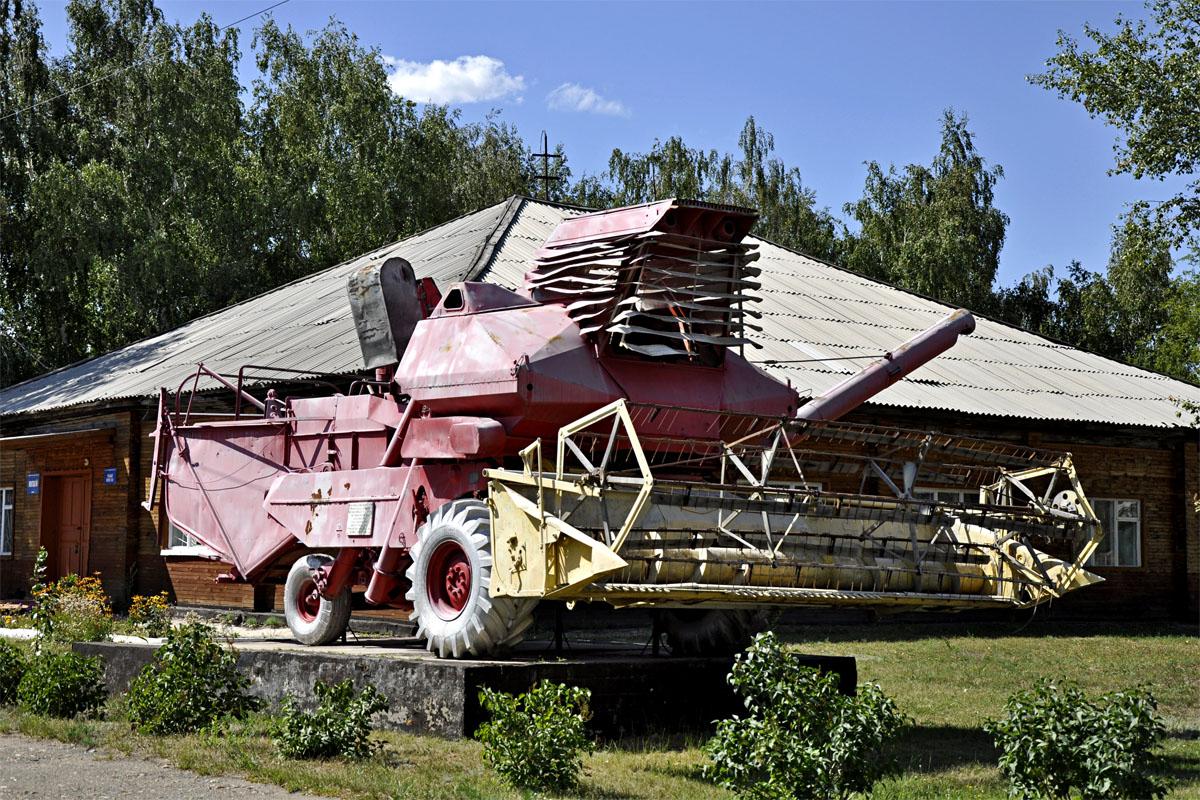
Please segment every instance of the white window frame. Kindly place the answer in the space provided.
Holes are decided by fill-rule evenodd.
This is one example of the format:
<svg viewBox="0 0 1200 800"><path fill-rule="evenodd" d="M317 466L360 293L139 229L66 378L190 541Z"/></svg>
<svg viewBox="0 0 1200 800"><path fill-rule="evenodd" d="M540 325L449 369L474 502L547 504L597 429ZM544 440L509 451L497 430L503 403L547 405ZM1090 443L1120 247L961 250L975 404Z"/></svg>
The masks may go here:
<svg viewBox="0 0 1200 800"><path fill-rule="evenodd" d="M181 557L217 558L218 554L209 548L201 544L192 536L176 526L167 519L168 528L166 545L160 552L160 556Z"/></svg>
<svg viewBox="0 0 1200 800"><path fill-rule="evenodd" d="M15 487L0 487L0 556L13 556L15 528L14 519Z"/></svg>
<svg viewBox="0 0 1200 800"><path fill-rule="evenodd" d="M912 491L913 499L941 503L961 504L972 501L967 498L971 495L967 490L959 489L949 489L930 487L914 487ZM953 495L953 498L945 497L945 495Z"/></svg>
<svg viewBox="0 0 1200 800"><path fill-rule="evenodd" d="M1107 505L1111 508L1108 518L1116 527L1116 531L1105 529L1103 539L1097 549L1088 560L1087 567L1116 568L1137 568L1143 565L1143 557L1141 544L1142 532L1142 503L1140 499L1130 498L1091 498L1090 503L1103 524L1105 518L1102 514L1102 508ZM1134 541L1135 563L1120 563L1121 549L1119 539L1121 532L1120 522L1131 526ZM1133 513L1118 517L1117 512L1121 508L1121 504L1131 504Z"/></svg>

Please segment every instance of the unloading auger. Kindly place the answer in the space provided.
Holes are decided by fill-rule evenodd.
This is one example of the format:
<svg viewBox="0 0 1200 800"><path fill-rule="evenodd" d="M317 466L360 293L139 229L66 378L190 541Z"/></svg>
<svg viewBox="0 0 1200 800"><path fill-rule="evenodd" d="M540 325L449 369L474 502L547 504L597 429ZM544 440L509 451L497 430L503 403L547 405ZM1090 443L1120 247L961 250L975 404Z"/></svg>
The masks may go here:
<svg viewBox="0 0 1200 800"><path fill-rule="evenodd" d="M262 366L225 376L201 365L170 401L162 392L149 508L162 485L163 517L233 565L223 581L283 582L285 613L293 634L303 643L327 643L341 635L354 604L410 609L429 648L445 658L488 654L520 642L541 599L656 608L674 652L709 652L743 645L771 606L797 605L895 610L1033 606L1100 579L1082 569L1103 535L1067 454L900 429L839 422L841 416L944 351L975 328L969 312L956 311L818 398L804 398L742 357L759 327L757 246L744 240L756 216L745 208L672 200L569 218L535 251L521 291L471 282L450 285L444 296L400 257L370 264L350 277L349 295L366 365L376 373L344 395L257 400L242 384L268 375ZM200 380L225 385L236 392L235 413L207 418L191 410ZM958 488L964 500L944 503L923 490Z"/></svg>

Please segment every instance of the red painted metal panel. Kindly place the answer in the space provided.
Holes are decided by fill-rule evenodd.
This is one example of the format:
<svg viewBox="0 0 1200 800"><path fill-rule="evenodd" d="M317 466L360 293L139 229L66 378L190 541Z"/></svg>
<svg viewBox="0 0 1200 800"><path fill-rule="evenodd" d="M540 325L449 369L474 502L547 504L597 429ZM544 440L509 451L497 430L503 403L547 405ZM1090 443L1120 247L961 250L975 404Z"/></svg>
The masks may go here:
<svg viewBox="0 0 1200 800"><path fill-rule="evenodd" d="M250 577L269 564L272 557L294 539L291 533L268 515L263 507L263 498L282 470L288 430L286 422L258 420L177 428L175 439L169 446L166 464L167 481L164 494L164 507L170 521L231 562L243 577Z"/></svg>

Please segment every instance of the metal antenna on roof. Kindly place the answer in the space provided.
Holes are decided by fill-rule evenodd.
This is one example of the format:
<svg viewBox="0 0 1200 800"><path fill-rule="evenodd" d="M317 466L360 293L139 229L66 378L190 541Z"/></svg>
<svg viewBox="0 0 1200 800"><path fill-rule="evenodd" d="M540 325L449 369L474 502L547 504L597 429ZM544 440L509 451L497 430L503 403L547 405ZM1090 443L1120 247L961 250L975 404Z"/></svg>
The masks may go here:
<svg viewBox="0 0 1200 800"><path fill-rule="evenodd" d="M542 129L542 152L531 154L531 159L542 159L542 174L534 175L533 180L542 180L542 199L548 200L549 187L552 181L564 181L566 177L550 174L549 165L551 159L555 159L561 163L565 158L561 153L550 153L548 149L548 139L546 131Z"/></svg>

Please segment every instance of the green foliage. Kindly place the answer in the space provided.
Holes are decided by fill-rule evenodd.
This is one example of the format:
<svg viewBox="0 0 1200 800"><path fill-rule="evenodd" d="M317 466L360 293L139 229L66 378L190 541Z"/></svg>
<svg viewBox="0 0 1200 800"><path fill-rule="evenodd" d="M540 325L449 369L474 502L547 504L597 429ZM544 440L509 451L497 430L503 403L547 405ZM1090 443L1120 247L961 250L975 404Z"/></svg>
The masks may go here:
<svg viewBox="0 0 1200 800"><path fill-rule="evenodd" d="M4 640L0 640L0 705L8 705L17 701L17 688L28 667L24 654L20 648Z"/></svg>
<svg viewBox="0 0 1200 800"><path fill-rule="evenodd" d="M943 114L941 146L931 165L909 164L901 175L893 166L885 173L876 161L869 162L863 199L845 206L845 212L859 224L859 233L847 233L845 265L854 270L951 303L982 310L991 306L993 284L1009 218L993 205L994 187L1004 173L1000 165L989 169L976 149L965 115L958 117L949 108Z"/></svg>
<svg viewBox="0 0 1200 800"><path fill-rule="evenodd" d="M258 707L258 701L243 692L251 681L237 669L237 655L213 639L207 628L200 624L190 623L171 631L151 662L132 681L126 699L130 722L143 732L159 734L183 733L202 729L226 715L241 717Z"/></svg>
<svg viewBox="0 0 1200 800"><path fill-rule="evenodd" d="M588 706L591 691L544 680L529 691L516 696L483 688L479 696L480 704L492 717L475 732L475 738L484 744L484 761L515 787L541 791L567 791L578 785L582 751L592 753L593 745L585 731L585 724L591 716Z"/></svg>
<svg viewBox="0 0 1200 800"><path fill-rule="evenodd" d="M352 759L363 759L371 756L381 745L370 740L372 715L388 708L387 698L369 684L359 694L355 694L353 682L348 679L336 685L318 681L313 686L319 705L313 713L306 713L295 709L293 697L285 700L281 715L271 730L271 740L277 752L284 757L305 759L341 757Z"/></svg>
<svg viewBox="0 0 1200 800"><path fill-rule="evenodd" d="M1100 118L1121 132L1114 145L1115 164L1110 173L1129 173L1136 178L1178 175L1193 178L1183 191L1168 199L1134 208L1134 215L1147 211L1157 225L1168 232L1170 241L1177 245L1200 232L1200 179L1194 179L1200 154L1200 82L1196 77L1200 68L1200 3L1195 0L1152 0L1145 4L1153 23L1116 18L1114 33L1084 24L1084 32L1095 48L1085 50L1075 38L1060 30L1058 40L1059 53L1047 60L1047 72L1029 76L1030 81L1084 106L1091 116Z"/></svg>
<svg viewBox="0 0 1200 800"><path fill-rule="evenodd" d="M171 628L171 621L170 606L167 592L163 590L160 594L151 596L133 595L128 615L128 621L139 634L148 637L159 637L168 633Z"/></svg>
<svg viewBox="0 0 1200 800"><path fill-rule="evenodd" d="M1160 759L1152 751L1165 732L1152 694L1141 691L1108 693L1093 703L1075 683L1043 679L1031 690L1013 695L1005 705L1003 718L989 721L984 726L1002 752L998 767L1010 782L1010 795L1025 800L1047 797L1055 800L1079 797L1083 800L1117 797L1158 798L1166 794L1167 788L1148 773L1160 766Z"/></svg>
<svg viewBox="0 0 1200 800"><path fill-rule="evenodd" d="M798 667L783 651L773 633L762 633L745 653L739 655L727 681L743 699L749 715L720 721L715 735L703 749L712 763L704 767L704 775L743 798L778 800L785 798L845 798L856 792L868 793L875 782L893 770L894 764L880 753L885 744L898 735L909 722L877 685L859 685L857 696L849 697L838 693L838 676Z"/></svg>
<svg viewBox="0 0 1200 800"><path fill-rule="evenodd" d="M48 554L44 547L39 547L30 581L30 589L34 602L30 614L32 624L37 633L35 648L40 651L42 644L42 640L47 639L51 636L53 629L53 619L54 597L49 590L47 574L47 566Z"/></svg>
<svg viewBox="0 0 1200 800"><path fill-rule="evenodd" d="M248 105L236 70L242 59L238 28L220 29L207 14L189 25L170 23L152 1L74 0L67 5L68 39L63 57L50 58L34 3L0 3L0 118L0 231L0 386L149 336L373 248L530 188L526 149L515 129L494 117L467 125L446 107L418 108L390 90L384 58L335 21L307 38L268 19L254 32L253 55L262 76L253 81ZM25 107L61 94L59 98L28 112Z"/></svg>
<svg viewBox="0 0 1200 800"><path fill-rule="evenodd" d="M68 719L78 714L95 715L105 701L107 692L102 679L103 669L100 657L88 657L72 652L46 649L31 659L17 688L18 701L23 709L32 713Z"/></svg>

